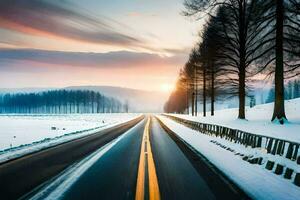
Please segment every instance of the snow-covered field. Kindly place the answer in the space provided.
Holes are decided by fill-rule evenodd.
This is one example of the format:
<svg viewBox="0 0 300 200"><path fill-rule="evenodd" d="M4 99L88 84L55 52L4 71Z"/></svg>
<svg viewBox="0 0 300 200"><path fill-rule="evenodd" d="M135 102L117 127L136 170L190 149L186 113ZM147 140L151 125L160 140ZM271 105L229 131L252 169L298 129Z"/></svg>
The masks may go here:
<svg viewBox="0 0 300 200"><path fill-rule="evenodd" d="M207 112L207 117L203 117L202 113L198 113L198 117L194 117L190 115L175 115L175 116L190 120L204 123L215 124L224 126L256 134L269 136L287 140L291 141L300 142L300 98L296 99L286 100L285 103L286 114L289 121L286 125L282 125L270 122L272 115L273 107L273 103L258 105L252 108L246 107L246 120L241 120L237 119L238 113L238 108L219 110L215 111L215 116L210 116L210 112Z"/></svg>
<svg viewBox="0 0 300 200"><path fill-rule="evenodd" d="M291 199L299 199L300 195L300 188L293 183L294 173L292 179L287 179L283 178L283 175L275 175L274 170L270 171L265 169L266 160L276 160L277 162L290 167L296 172L300 172L299 166L296 163L278 156L268 155L262 152L258 149L247 148L237 144L232 143L224 139L202 134L185 126L175 122L169 118L162 116L158 116L162 122L174 132L183 140L194 148L203 155L214 165L218 168L230 179L242 188L248 195L254 199L264 199L272 200L276 199L280 200ZM236 153L241 153L245 155L252 154L263 157L263 161L262 165L254 164L250 164L249 162L242 160L243 157ZM222 148L211 141L215 141L230 148L231 152L227 148ZM232 126L235 120L231 120L224 117L225 121ZM217 122L221 123L222 122L217 120L215 121L211 120L211 122ZM300 126L291 124L288 126ZM239 123L238 126L243 127Z"/></svg>
<svg viewBox="0 0 300 200"><path fill-rule="evenodd" d="M140 114L69 114L65 115L0 115L0 162L26 154L35 151L83 136L89 134L91 134L95 132L130 120L140 116Z"/></svg>

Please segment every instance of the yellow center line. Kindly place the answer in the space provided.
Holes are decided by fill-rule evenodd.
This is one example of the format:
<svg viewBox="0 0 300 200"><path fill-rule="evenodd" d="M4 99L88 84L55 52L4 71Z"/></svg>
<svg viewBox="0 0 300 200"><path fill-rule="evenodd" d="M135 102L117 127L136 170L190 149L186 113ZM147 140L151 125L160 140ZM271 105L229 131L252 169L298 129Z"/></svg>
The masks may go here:
<svg viewBox="0 0 300 200"><path fill-rule="evenodd" d="M149 185L149 192L150 200L160 200L160 195L158 183L154 161L152 152L151 147L149 134L150 130L149 131L150 123L150 118L148 121L148 126L146 126L147 131L146 132L148 141L147 144L148 157L147 155L148 161L148 167Z"/></svg>
<svg viewBox="0 0 300 200"><path fill-rule="evenodd" d="M135 199L138 200L143 200L145 195L145 187L144 189L145 183L145 167L146 163L144 162L147 162L148 166L148 170L149 190L149 199L152 200L160 200L160 195L157 176L152 152L151 147L149 136L150 118L148 118L146 125L144 130L140 156L139 164L137 181L136 194ZM145 158L145 154L147 154L147 161ZM147 148L147 151L145 151L145 144Z"/></svg>
<svg viewBox="0 0 300 200"><path fill-rule="evenodd" d="M141 147L139 163L138 174L137 181L136 194L135 199L138 200L143 200L144 198L144 191L145 173L145 157L144 153L145 145L145 130L144 132Z"/></svg>

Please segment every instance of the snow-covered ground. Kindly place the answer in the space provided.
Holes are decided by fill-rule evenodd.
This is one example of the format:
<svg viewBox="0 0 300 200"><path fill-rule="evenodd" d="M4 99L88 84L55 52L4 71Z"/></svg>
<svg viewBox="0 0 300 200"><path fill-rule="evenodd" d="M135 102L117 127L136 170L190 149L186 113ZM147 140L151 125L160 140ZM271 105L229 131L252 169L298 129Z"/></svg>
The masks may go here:
<svg viewBox="0 0 300 200"><path fill-rule="evenodd" d="M160 120L174 132L183 140L194 148L203 155L213 164L218 168L230 179L243 189L248 195L254 199L276 199L280 200L291 199L299 199L300 195L300 188L293 183L294 173L292 179L284 179L282 175L276 175L274 171L269 171L265 169L266 160L273 160L291 168L296 172L300 172L300 168L296 163L278 156L270 155L258 151L263 151L263 149L254 149L244 147L244 146L232 143L224 139L215 137L200 133L163 116L158 116ZM263 165L251 164L243 160L243 157L236 153L241 153L245 155L263 156ZM233 125L235 120L231 120L224 117L229 125ZM225 146L230 148L230 150L221 147L212 141L215 141ZM222 122L217 120L213 121L210 122ZM243 127L239 123L238 126ZM260 123L257 120L256 123Z"/></svg>
<svg viewBox="0 0 300 200"><path fill-rule="evenodd" d="M270 121L272 116L273 108L273 103L258 105L252 108L246 107L246 120L241 120L237 119L238 113L238 108L219 110L215 111L215 116L210 116L210 112L207 112L207 117L203 117L202 113L198 113L198 117L194 117L190 115L175 115L175 116L194 121L205 123L220 125L256 134L274 137L291 141L300 142L300 98L290 100L286 100L285 103L286 114L288 119L288 123L284 125L277 124Z"/></svg>
<svg viewBox="0 0 300 200"><path fill-rule="evenodd" d="M129 121L141 115L139 114L69 114L65 115L0 115L0 163L7 160L21 156L28 153L42 149L84 136L106 128L108 128L124 122Z"/></svg>

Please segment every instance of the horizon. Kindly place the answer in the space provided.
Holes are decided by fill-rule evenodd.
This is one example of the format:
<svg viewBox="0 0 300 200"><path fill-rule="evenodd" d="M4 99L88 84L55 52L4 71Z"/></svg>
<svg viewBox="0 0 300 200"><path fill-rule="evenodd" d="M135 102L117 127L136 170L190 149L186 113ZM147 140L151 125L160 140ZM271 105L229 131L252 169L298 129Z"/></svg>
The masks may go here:
<svg viewBox="0 0 300 200"><path fill-rule="evenodd" d="M164 93L166 92L161 90L157 90L139 89L126 87L120 86L102 85L67 85L69 86L59 87L40 87L36 86L30 87L0 87L0 91L2 89L7 89L11 90L16 89L44 89L49 90L56 89L54 90L59 89L57 90L73 87L101 87L116 88L128 90L133 90L145 92L151 92Z"/></svg>

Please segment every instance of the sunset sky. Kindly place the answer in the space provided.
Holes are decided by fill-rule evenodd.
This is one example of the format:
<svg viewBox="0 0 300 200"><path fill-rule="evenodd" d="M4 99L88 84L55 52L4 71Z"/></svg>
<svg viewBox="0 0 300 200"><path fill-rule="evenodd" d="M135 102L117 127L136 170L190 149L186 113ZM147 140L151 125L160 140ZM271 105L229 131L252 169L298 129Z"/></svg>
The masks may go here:
<svg viewBox="0 0 300 200"><path fill-rule="evenodd" d="M196 22L186 18L180 14L183 9L182 0L67 0L0 0L0 68L1 88L24 87L61 87L75 85L108 85L150 90L168 90L176 79L179 70L185 62L189 51L197 39L197 34L201 27L201 22Z"/></svg>

